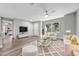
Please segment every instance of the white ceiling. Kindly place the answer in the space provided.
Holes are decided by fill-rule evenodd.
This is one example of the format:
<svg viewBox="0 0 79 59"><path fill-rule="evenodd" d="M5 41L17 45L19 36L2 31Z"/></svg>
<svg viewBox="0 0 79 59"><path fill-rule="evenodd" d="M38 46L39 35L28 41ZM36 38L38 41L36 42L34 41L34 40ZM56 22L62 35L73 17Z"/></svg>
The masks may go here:
<svg viewBox="0 0 79 59"><path fill-rule="evenodd" d="M79 4L77 3L68 3L70 4L66 3L36 3L32 5L29 4L31 3L0 3L0 16L14 18L22 19L36 21L41 20L45 20L54 19L59 17L63 17L65 14L70 13L75 11L79 8ZM49 17L47 18L43 17L45 16L45 12L46 8L48 11ZM54 11L56 12L53 12Z"/></svg>

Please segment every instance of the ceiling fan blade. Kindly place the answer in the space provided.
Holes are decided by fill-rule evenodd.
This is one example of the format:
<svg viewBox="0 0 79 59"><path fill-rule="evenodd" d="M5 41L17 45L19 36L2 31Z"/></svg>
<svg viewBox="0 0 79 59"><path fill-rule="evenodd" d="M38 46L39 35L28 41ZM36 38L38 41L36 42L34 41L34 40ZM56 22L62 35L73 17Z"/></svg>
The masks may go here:
<svg viewBox="0 0 79 59"><path fill-rule="evenodd" d="M34 5L36 3L29 3L30 5Z"/></svg>

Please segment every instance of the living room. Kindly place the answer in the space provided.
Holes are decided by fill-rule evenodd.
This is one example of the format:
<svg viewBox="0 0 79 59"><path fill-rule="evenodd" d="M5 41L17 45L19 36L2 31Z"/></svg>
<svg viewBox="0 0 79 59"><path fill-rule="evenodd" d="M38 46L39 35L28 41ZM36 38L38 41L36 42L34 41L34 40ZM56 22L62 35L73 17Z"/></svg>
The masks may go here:
<svg viewBox="0 0 79 59"><path fill-rule="evenodd" d="M65 38L64 37L67 33L69 34L76 35L78 38L79 34L79 25L78 27L79 23L79 3L10 3L12 4L7 3L4 3L0 4L0 38L1 36L0 43L0 55L3 56L72 56L79 55L78 52L79 48L77 47L78 45L77 46L73 46L71 47L72 44L71 43L69 44L70 41L66 42L64 40ZM79 41L76 42L79 44ZM75 47L77 48L72 48ZM72 52L73 50L73 54ZM67 52L69 53L66 53Z"/></svg>

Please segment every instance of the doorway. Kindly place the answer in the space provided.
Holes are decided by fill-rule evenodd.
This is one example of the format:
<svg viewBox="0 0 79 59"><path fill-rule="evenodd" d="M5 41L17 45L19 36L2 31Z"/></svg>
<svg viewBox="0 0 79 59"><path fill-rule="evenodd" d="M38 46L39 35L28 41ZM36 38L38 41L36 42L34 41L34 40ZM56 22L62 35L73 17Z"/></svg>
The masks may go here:
<svg viewBox="0 0 79 59"><path fill-rule="evenodd" d="M3 41L2 39L3 43L3 47L5 48L8 47L12 45L13 37L13 20L5 18L3 18L2 21L2 29Z"/></svg>

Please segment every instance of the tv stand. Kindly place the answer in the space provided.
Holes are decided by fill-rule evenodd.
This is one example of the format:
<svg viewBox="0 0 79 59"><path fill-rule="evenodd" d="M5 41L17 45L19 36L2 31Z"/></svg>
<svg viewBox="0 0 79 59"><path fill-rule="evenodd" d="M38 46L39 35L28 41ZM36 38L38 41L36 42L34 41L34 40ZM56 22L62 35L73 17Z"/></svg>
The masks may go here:
<svg viewBox="0 0 79 59"><path fill-rule="evenodd" d="M23 34L19 34L18 37L18 38L22 38L27 37L30 35L26 33L21 33Z"/></svg>

